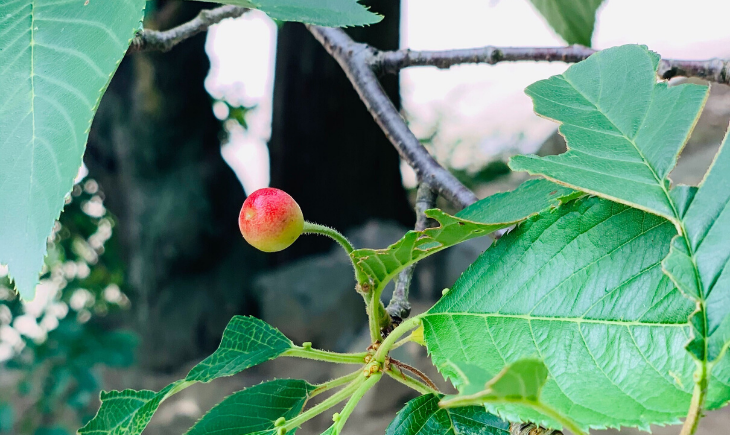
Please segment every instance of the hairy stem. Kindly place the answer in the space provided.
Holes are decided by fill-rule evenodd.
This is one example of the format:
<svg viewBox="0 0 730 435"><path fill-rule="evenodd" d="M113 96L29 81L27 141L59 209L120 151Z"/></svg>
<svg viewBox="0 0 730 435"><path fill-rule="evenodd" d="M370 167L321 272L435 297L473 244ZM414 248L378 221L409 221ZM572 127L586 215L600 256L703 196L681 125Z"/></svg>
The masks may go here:
<svg viewBox="0 0 730 435"><path fill-rule="evenodd" d="M353 381L340 391L338 391L323 401L289 421L283 426L287 432L292 430L300 426L305 422L313 418L329 409L353 395L367 379L360 374Z"/></svg>
<svg viewBox="0 0 730 435"><path fill-rule="evenodd" d="M336 378L321 384L318 384L314 390L309 394L309 399L330 390L338 387L342 385L347 384L355 380L357 377L362 375L362 370L357 370L357 371L341 377Z"/></svg>
<svg viewBox="0 0 730 435"><path fill-rule="evenodd" d="M391 365L390 369L385 373L389 376L400 383L405 385L415 390L422 394L434 394L438 395L442 394L439 391L428 386L416 379L406 375L404 372L397 367Z"/></svg>
<svg viewBox="0 0 730 435"><path fill-rule="evenodd" d="M344 426L348 418L364 395L379 381L383 374L379 372L371 375L366 381L362 383L356 391L352 395L339 415L335 423L335 434L339 434Z"/></svg>
<svg viewBox="0 0 730 435"><path fill-rule="evenodd" d="M420 325L421 320L418 316L405 321L393 330L380 345L373 359L381 364L384 363L388 353L401 336Z"/></svg>
<svg viewBox="0 0 730 435"><path fill-rule="evenodd" d="M708 386L708 369L706 364L699 362L695 376L697 380L695 384L692 398L690 408L682 428L680 435L692 435L697 431L702 414Z"/></svg>
<svg viewBox="0 0 730 435"><path fill-rule="evenodd" d="M346 252L352 263L356 279L358 283L367 283L369 278L359 269L350 255L355 249L354 247L344 235L332 228L322 225L305 221L303 229L303 234L316 234L325 236L330 238L337 242Z"/></svg>
<svg viewBox="0 0 730 435"><path fill-rule="evenodd" d="M297 346L284 352L283 356L302 358L328 362L347 364L364 364L364 359L367 354L367 352L350 354L346 353L338 353L305 347Z"/></svg>

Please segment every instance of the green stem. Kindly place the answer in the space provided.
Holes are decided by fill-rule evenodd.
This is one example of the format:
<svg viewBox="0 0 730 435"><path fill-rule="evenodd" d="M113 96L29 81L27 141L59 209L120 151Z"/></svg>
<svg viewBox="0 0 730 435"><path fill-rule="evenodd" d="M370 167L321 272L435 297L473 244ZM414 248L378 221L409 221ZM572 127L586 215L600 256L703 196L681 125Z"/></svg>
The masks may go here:
<svg viewBox="0 0 730 435"><path fill-rule="evenodd" d="M359 376L346 387L326 399L317 405L304 412L286 423L283 427L288 432L300 426L307 421L322 413L348 398L355 393L358 389L367 379L363 375Z"/></svg>
<svg viewBox="0 0 730 435"><path fill-rule="evenodd" d="M391 349L400 337L420 325L421 321L420 317L414 317L405 321L395 328L382 343L378 349L374 357L374 360L382 364Z"/></svg>
<svg viewBox="0 0 730 435"><path fill-rule="evenodd" d="M409 387L422 394L430 394L441 395L442 393L429 387L428 386L413 378L404 374L399 368L397 373L392 368L385 373L395 380Z"/></svg>
<svg viewBox="0 0 730 435"><path fill-rule="evenodd" d="M308 347L295 346L283 353L283 356L295 357L315 360L329 362L345 364L364 364L364 360L367 355L366 352L351 354L353 353L338 353L315 349Z"/></svg>
<svg viewBox="0 0 730 435"><path fill-rule="evenodd" d="M322 225L305 221L303 228L303 234L317 234L326 236L337 242L346 252L352 263L357 282L363 284L367 284L369 280L367 276L357 267L352 258L351 255L355 248L344 235L332 228Z"/></svg>
<svg viewBox="0 0 730 435"><path fill-rule="evenodd" d="M381 330L389 325L390 321L390 318L385 309L384 305L378 296L373 292L366 295L366 307L368 315L371 340L373 343L380 342L382 338L381 334Z"/></svg>
<svg viewBox="0 0 730 435"><path fill-rule="evenodd" d="M310 399L320 394L332 389L351 382L355 380L358 376L362 375L362 371L359 370L344 376L336 378L321 384L318 384L315 389L309 395Z"/></svg>
<svg viewBox="0 0 730 435"><path fill-rule="evenodd" d="M698 368L695 374L697 380L695 383L694 390L689 411L682 428L680 435L693 435L697 429L702 415L702 411L706 397L708 385L708 372L707 365L702 362L698 362Z"/></svg>
<svg viewBox="0 0 730 435"><path fill-rule="evenodd" d="M339 434L348 418L364 395L378 382L382 375L379 371L378 373L373 374L364 382L358 388L349 399L339 416L334 426L335 426L334 434Z"/></svg>
<svg viewBox="0 0 730 435"><path fill-rule="evenodd" d="M400 347L408 343L413 341L411 336L407 336L409 337L404 338L397 342L391 347L391 351Z"/></svg>

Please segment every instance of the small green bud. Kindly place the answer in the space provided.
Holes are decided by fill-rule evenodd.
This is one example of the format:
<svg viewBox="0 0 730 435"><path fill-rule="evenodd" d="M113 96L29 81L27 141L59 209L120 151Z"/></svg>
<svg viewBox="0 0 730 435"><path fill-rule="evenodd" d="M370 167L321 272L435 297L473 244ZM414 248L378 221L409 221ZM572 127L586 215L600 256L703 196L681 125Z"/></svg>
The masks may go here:
<svg viewBox="0 0 730 435"><path fill-rule="evenodd" d="M338 423L340 419L340 414L338 413L334 413L332 417L333 422Z"/></svg>
<svg viewBox="0 0 730 435"><path fill-rule="evenodd" d="M286 422L286 418L284 417L280 417L274 422L274 426L277 427L283 426Z"/></svg>
<svg viewBox="0 0 730 435"><path fill-rule="evenodd" d="M285 435L286 433L286 428L282 427L279 427L277 431L277 435Z"/></svg>
<svg viewBox="0 0 730 435"><path fill-rule="evenodd" d="M444 288L442 291L442 295L446 295L450 290L449 288Z"/></svg>
<svg viewBox="0 0 730 435"><path fill-rule="evenodd" d="M302 347L306 350L311 350L312 348L312 343L310 342L304 342L302 345Z"/></svg>

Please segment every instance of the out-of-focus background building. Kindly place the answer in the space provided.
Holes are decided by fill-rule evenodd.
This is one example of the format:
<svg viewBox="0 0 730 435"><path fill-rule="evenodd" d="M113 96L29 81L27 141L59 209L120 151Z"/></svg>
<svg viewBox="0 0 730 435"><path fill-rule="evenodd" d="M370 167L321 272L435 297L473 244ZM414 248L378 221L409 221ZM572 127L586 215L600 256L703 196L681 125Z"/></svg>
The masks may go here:
<svg viewBox="0 0 730 435"><path fill-rule="evenodd" d="M234 314L253 314L276 326L296 342L311 341L319 347L342 351L362 349L367 345L366 317L345 256L326 238L305 237L281 254L264 255L244 244L235 221L245 193L269 185L287 190L301 205L307 219L342 229L358 247L383 247L395 241L413 225L414 174L400 159L360 102L341 70L300 24L275 23L261 13L227 21L165 53L141 53L126 57L104 98L93 126L82 174L55 229L37 299L21 304L3 279L8 271L0 269L0 434L70 435L97 411L99 389L158 389L184 376L191 367L216 348L225 325ZM482 196L516 187L526 176L510 173L504 162L515 153L555 154L565 149L553 123L537 118L523 90L530 83L565 70L565 63L505 63L494 66L463 65L446 70L415 68L383 79L384 87L432 154ZM432 0L364 0L387 18L377 25L347 30L357 40L382 48L447 49L480 46L564 46L527 0L454 0L446 4ZM669 58L730 58L729 3L723 0L667 1L606 0L599 11L592 45L599 49L627 43L641 43ZM321 363L284 359L270 362L223 381L191 387L164 404L145 433L163 435L184 433L199 416L228 394L277 375L320 382L338 375L335 367ZM730 120L730 97L726 86L714 85L706 109L672 177L675 182L697 184L711 161ZM426 309L490 243L487 238L468 242L426 260L417 269L412 292L415 313ZM379 400L366 399L346 427L351 434L380 434L412 393L394 382L381 382ZM164 29L191 19L203 5L192 2L158 0L149 4L146 27ZM404 346L395 357L420 367L440 381L421 348ZM730 413L719 410L702 422L701 434L717 434L730 424ZM328 414L303 427L299 434L318 434L329 425ZM658 434L677 433L677 427L655 429Z"/></svg>

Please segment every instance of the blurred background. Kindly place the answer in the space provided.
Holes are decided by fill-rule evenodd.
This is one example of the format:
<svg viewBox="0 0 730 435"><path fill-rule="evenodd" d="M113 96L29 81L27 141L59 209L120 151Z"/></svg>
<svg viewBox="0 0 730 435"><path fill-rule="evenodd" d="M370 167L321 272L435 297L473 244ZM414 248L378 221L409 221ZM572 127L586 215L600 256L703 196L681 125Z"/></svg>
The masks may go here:
<svg viewBox="0 0 730 435"><path fill-rule="evenodd" d="M217 346L225 325L234 314L252 314L279 328L295 342L312 341L315 346L339 351L362 350L368 345L365 313L346 256L326 238L304 237L283 253L268 255L255 251L242 241L235 221L246 193L268 185L286 190L299 202L307 219L345 231L357 247L386 247L414 225L415 175L400 159L359 100L341 69L300 24L277 24L259 12L250 12L241 18L226 21L164 53L139 53L126 56L104 97L92 127L83 169L49 241L49 253L35 301L22 304L9 287L5 269L0 268L0 434L70 435L96 413L100 389L158 389L179 378ZM504 63L494 66L463 65L446 70L415 68L382 79L384 87L430 152L481 197L516 187L526 176L509 172L505 161L516 153L556 154L565 149L554 123L537 118L523 89L533 82L564 71L563 63ZM481 46L559 46L564 44L527 0L452 0L447 6L435 0L363 0L386 18L378 25L347 30L354 39L381 48L445 49ZM605 0L599 12L592 45L599 49L627 43L641 43L669 58L701 59L730 57L729 2L722 0ZM161 435L183 434L196 419L226 395L275 376L320 382L342 374L329 364L280 359L210 385L195 385L164 403L145 433ZM714 84L706 109L671 178L678 183L698 184L714 155L730 119L728 87ZM419 263L411 290L415 313L425 310L491 242L487 237L468 242ZM368 395L346 427L351 434L381 434L397 410L414 395L398 383L380 382L379 401ZM193 18L205 4L172 0L149 1L145 28L166 29ZM403 346L395 357L421 368L439 381L422 348ZM730 424L730 412L720 410L703 421L700 434L722 434ZM327 414L301 428L300 435L318 434L330 425ZM678 427L656 428L658 434L678 433Z"/></svg>

